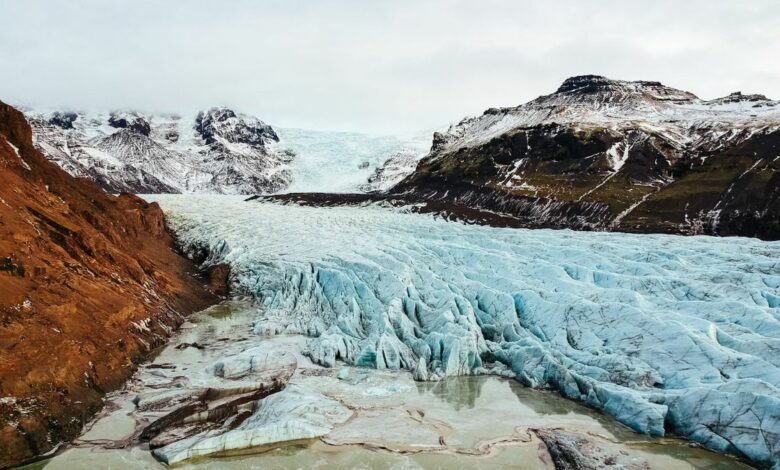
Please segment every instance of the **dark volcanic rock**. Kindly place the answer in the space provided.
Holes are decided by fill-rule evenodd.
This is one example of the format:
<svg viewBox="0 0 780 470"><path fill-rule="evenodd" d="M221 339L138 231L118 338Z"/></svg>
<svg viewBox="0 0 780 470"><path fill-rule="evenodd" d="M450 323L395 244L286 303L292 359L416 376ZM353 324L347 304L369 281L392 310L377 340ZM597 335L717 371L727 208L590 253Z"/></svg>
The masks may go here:
<svg viewBox="0 0 780 470"><path fill-rule="evenodd" d="M112 113L108 120L109 125L116 128L123 129L128 129L148 137L150 133L151 129L149 122L141 116L124 113Z"/></svg>
<svg viewBox="0 0 780 470"><path fill-rule="evenodd" d="M752 102L756 102L771 101L765 95L757 94L750 94L746 95L739 91L729 94L728 96L714 100L712 102L725 103L736 103L746 101Z"/></svg>
<svg viewBox="0 0 780 470"><path fill-rule="evenodd" d="M582 93L591 93L607 89L611 86L611 81L605 77L596 75L585 75L572 77L565 80L556 92L559 93L575 92Z"/></svg>
<svg viewBox="0 0 780 470"><path fill-rule="evenodd" d="M235 112L227 108L210 108L209 110L199 113L196 118L195 129L202 137L207 144L213 144L218 142L217 136L230 142L254 145L263 145L268 141L278 142L279 138L272 127L258 120L238 116Z"/></svg>
<svg viewBox="0 0 780 470"><path fill-rule="evenodd" d="M616 468L631 470L650 470L650 466L646 459L633 457L623 449L610 442L587 435L556 429L538 429L533 431L544 444L556 470L594 470Z"/></svg>
<svg viewBox="0 0 780 470"><path fill-rule="evenodd" d="M64 129L73 129L73 123L78 117L77 113L69 112L54 112L49 120L49 123Z"/></svg>

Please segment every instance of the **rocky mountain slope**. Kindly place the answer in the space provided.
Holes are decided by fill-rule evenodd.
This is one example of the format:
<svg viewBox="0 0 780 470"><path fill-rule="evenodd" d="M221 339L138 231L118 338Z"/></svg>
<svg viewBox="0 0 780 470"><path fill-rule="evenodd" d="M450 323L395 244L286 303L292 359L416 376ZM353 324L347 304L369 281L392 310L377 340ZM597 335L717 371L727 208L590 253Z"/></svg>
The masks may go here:
<svg viewBox="0 0 780 470"><path fill-rule="evenodd" d="M21 113L0 101L0 295L0 459L1 468L46 452L78 433L87 418L102 407L102 395L122 385L142 357L162 343L187 312L203 307L214 299L187 273L195 270L191 264L171 251L172 240L165 228L162 212L157 204L149 204L132 195L110 196L89 181L75 179L47 160L33 145L31 129Z"/></svg>
<svg viewBox="0 0 780 470"><path fill-rule="evenodd" d="M755 236L770 239L780 239L780 102L762 96L737 93L707 102L690 93L647 81L627 82L591 75L568 78L555 92L514 108L489 109L481 116L465 119L444 133L435 133L430 153L420 163L414 173L390 189L393 194L490 211L514 218L528 227L567 227L575 229Z"/></svg>
<svg viewBox="0 0 780 470"><path fill-rule="evenodd" d="M89 178L109 192L164 193L196 192L242 194L275 192L286 187L292 182L292 175L287 167L294 156L292 151L280 147L278 135L271 127L254 117L237 113L227 107L209 108L190 118L172 114L146 114L134 112L115 112L107 114L26 111L33 130L34 145L47 157L73 176Z"/></svg>

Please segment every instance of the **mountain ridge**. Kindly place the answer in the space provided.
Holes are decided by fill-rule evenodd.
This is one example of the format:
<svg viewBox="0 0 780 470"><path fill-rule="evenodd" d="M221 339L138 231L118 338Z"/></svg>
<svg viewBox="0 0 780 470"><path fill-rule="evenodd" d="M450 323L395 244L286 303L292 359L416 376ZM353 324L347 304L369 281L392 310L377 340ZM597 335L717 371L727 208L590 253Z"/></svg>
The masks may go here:
<svg viewBox="0 0 780 470"><path fill-rule="evenodd" d="M212 107L187 117L171 113L143 113L135 111L113 111L109 113L92 113L69 111L42 112L30 108L25 111L32 127L35 145L45 155L73 176L90 178L110 192L165 193L203 192L210 193L242 194L274 192L287 187L293 178L287 167L294 157L294 153L280 145L278 136L272 127L253 116L239 113L225 107Z"/></svg>
<svg viewBox="0 0 780 470"><path fill-rule="evenodd" d="M553 93L512 108L489 108L482 115L463 119L443 133L434 133L432 148L412 174L390 189L389 193L497 212L520 220L524 226L638 232L756 236L771 239L780 239L780 159L780 103L759 95L734 94L705 102L691 93L664 86L658 82L611 80L600 76L588 75L569 78Z"/></svg>

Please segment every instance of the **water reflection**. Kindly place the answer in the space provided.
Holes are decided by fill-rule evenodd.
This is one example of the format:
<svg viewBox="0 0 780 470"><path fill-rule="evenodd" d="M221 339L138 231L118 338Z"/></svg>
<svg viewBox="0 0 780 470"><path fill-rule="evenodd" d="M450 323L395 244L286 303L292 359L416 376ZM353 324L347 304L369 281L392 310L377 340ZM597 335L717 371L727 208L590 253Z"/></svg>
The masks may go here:
<svg viewBox="0 0 780 470"><path fill-rule="evenodd" d="M437 382L416 382L417 388L420 394L432 394L441 400L451 405L455 410L468 409L474 408L482 390L484 380L479 377L450 377Z"/></svg>

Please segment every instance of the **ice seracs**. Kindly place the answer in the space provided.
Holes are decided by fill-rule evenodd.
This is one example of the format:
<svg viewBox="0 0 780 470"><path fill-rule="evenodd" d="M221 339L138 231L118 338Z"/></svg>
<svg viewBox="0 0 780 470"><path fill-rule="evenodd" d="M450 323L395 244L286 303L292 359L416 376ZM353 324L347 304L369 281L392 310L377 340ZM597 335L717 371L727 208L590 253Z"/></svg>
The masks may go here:
<svg viewBox="0 0 780 470"><path fill-rule="evenodd" d="M185 193L192 192L246 194L275 192L288 186L293 179L288 167L295 154L282 146L275 131L257 118L221 106L200 111L196 116L184 117L174 114L160 114L120 111L108 113L52 112L26 111L33 130L34 143L46 156L74 176L92 179L105 189L114 192L130 191L140 193Z"/></svg>

